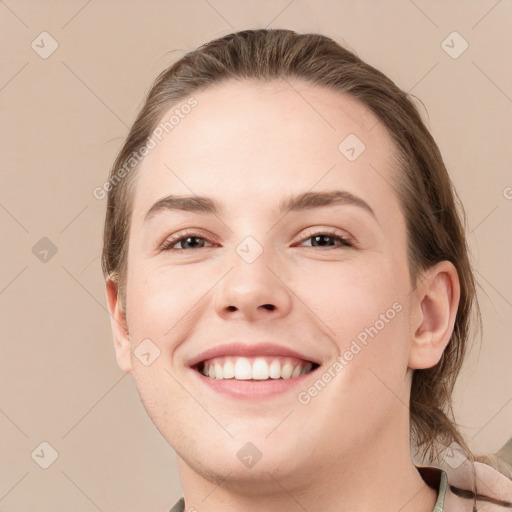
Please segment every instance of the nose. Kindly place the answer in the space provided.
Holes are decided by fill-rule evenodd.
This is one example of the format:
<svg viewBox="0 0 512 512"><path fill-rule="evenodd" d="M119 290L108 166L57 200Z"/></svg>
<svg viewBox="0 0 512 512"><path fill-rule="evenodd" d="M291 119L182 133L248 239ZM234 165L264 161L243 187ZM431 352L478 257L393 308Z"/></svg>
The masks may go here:
<svg viewBox="0 0 512 512"><path fill-rule="evenodd" d="M256 321L260 319L274 319L282 317L288 314L292 306L292 293L286 284L286 278L282 272L271 267L264 251L254 262L248 263L237 256L234 260L234 266L216 288L217 292L215 299L215 308L218 315L225 319L243 319L247 321Z"/></svg>

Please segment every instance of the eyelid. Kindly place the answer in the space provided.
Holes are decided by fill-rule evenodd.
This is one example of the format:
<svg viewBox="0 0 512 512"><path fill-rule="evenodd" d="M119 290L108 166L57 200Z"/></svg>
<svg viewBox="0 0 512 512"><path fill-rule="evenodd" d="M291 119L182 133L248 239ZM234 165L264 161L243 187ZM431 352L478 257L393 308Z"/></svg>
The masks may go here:
<svg viewBox="0 0 512 512"><path fill-rule="evenodd" d="M210 243L215 243L210 239L215 237L209 236L202 232L201 228L189 228L178 232L165 238L161 244L159 244L159 250L164 251L171 251L172 246L181 240L188 237L194 237L201 238L205 240ZM184 252L187 250L179 249L174 251Z"/></svg>
<svg viewBox="0 0 512 512"><path fill-rule="evenodd" d="M355 247L357 241L349 234L336 228L320 227L309 228L309 229L301 238L297 243L301 243L310 238L315 236L326 235L334 237L338 237L346 243L342 245Z"/></svg>
<svg viewBox="0 0 512 512"><path fill-rule="evenodd" d="M357 241L349 234L336 228L318 227L313 227L308 229L301 237L298 241L293 244L293 247L315 236L328 235L326 236L338 237L342 242L342 246L349 248L351 247L356 248ZM209 235L205 235L200 228L190 228L180 232L178 232L164 239L164 240L159 246L159 251L193 252L193 250L188 249L172 249L172 246L178 242L188 237L194 237L203 239L209 243L218 243L211 240ZM327 248L336 248L336 246L331 246Z"/></svg>

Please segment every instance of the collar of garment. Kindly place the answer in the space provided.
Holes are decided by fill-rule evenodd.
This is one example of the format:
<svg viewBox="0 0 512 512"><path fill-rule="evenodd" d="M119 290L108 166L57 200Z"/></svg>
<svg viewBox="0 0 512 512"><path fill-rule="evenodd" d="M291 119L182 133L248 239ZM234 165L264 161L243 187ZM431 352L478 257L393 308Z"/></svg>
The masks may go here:
<svg viewBox="0 0 512 512"><path fill-rule="evenodd" d="M475 512L512 512L512 480L488 465L478 462L472 464L467 461L455 467L446 466L442 468L431 466L416 466L423 480L431 487L437 490L437 499L432 512ZM171 509L170 512L185 512L185 503L182 496ZM475 489L476 491L476 509L474 507Z"/></svg>

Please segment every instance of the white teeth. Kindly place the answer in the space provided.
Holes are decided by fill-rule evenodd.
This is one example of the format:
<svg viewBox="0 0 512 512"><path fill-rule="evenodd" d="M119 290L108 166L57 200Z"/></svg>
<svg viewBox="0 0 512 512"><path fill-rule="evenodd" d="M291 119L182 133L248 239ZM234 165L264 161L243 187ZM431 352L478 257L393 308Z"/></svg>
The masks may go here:
<svg viewBox="0 0 512 512"><path fill-rule="evenodd" d="M222 379L223 377L223 367L219 364L221 363L215 363L215 367L214 365L215 371L215 378L218 379Z"/></svg>
<svg viewBox="0 0 512 512"><path fill-rule="evenodd" d="M245 357L228 356L224 357L220 357L204 362L201 368L201 373L205 376L215 379L255 380L281 379L286 379L295 378L309 373L312 369L312 363L289 357L259 357L251 358Z"/></svg>
<svg viewBox="0 0 512 512"><path fill-rule="evenodd" d="M287 379L291 378L293 371L293 367L291 363L285 363L281 368L281 376L283 379Z"/></svg>
<svg viewBox="0 0 512 512"><path fill-rule="evenodd" d="M252 368L252 378L256 380L267 380L269 377L269 367L264 359L259 358L254 361Z"/></svg>
<svg viewBox="0 0 512 512"><path fill-rule="evenodd" d="M281 365L278 359L274 359L271 364L269 368L269 374L270 378L274 379L278 379L281 378Z"/></svg>
<svg viewBox="0 0 512 512"><path fill-rule="evenodd" d="M235 367L232 361L228 360L227 360L224 365L223 372L223 379L230 379L235 377Z"/></svg>
<svg viewBox="0 0 512 512"><path fill-rule="evenodd" d="M300 374L302 369L300 365L297 365L294 369L292 374L292 378L298 377Z"/></svg>
<svg viewBox="0 0 512 512"><path fill-rule="evenodd" d="M252 373L251 364L249 360L242 357L237 359L235 366L235 379L239 380L243 380L252 379Z"/></svg>

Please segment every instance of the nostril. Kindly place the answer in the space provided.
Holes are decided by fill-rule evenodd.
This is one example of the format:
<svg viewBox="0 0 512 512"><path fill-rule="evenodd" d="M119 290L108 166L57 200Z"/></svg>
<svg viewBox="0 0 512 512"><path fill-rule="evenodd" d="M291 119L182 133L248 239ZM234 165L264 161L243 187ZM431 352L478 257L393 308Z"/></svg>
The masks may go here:
<svg viewBox="0 0 512 512"><path fill-rule="evenodd" d="M265 307L263 308L270 310L274 310L275 308L275 306L271 304L265 304L261 307Z"/></svg>

